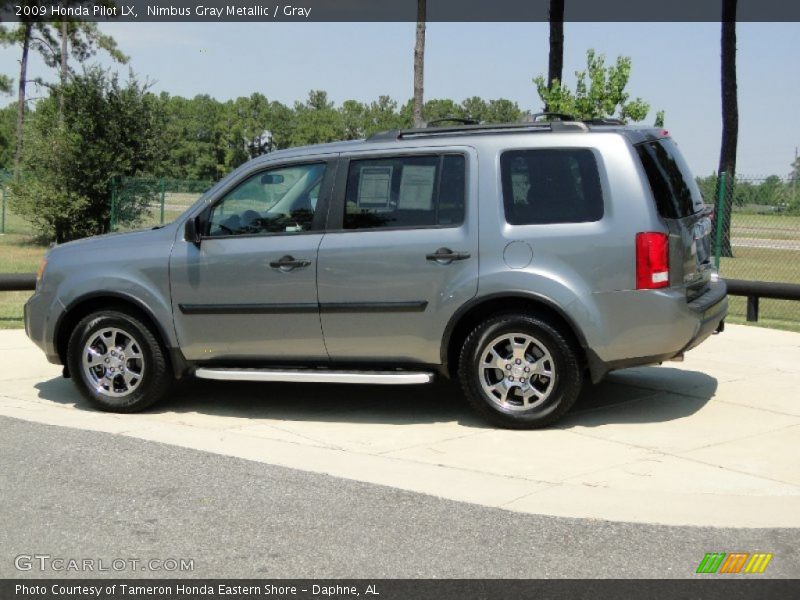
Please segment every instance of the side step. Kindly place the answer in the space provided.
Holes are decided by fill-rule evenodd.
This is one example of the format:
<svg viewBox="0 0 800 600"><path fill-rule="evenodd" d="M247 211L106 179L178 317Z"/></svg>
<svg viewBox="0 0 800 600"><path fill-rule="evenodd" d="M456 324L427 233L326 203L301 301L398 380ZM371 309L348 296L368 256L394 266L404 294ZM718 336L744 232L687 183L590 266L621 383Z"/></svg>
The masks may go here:
<svg viewBox="0 0 800 600"><path fill-rule="evenodd" d="M195 376L202 379L237 381L327 383L362 384L401 385L432 383L435 374L427 372L395 371L348 371L313 369L274 369L242 368L200 368L195 371Z"/></svg>

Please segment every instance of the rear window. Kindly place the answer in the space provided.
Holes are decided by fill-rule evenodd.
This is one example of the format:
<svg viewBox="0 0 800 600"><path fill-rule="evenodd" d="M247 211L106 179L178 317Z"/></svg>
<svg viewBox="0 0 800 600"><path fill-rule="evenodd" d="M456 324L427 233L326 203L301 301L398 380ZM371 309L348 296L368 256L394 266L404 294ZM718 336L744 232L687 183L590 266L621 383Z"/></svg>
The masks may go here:
<svg viewBox="0 0 800 600"><path fill-rule="evenodd" d="M596 159L590 149L532 149L507 151L501 155L501 174L506 222L515 225L590 222L601 220L603 213L603 201Z"/></svg>
<svg viewBox="0 0 800 600"><path fill-rule="evenodd" d="M660 215L665 218L680 219L691 215L703 209L702 196L686 163L674 142L667 138L661 140L643 143L636 146L637 151L644 168Z"/></svg>

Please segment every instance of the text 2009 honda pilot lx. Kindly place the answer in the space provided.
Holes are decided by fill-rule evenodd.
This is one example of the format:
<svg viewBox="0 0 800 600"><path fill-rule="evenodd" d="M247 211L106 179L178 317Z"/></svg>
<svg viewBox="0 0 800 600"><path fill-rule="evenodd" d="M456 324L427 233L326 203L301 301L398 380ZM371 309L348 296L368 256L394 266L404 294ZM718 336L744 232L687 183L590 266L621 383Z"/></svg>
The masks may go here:
<svg viewBox="0 0 800 600"><path fill-rule="evenodd" d="M570 408L587 377L596 382L611 370L677 358L720 328L727 311L726 283L712 276L709 248L710 225L699 190L676 145L663 130L565 120L518 125L481 125L390 131L359 141L327 144L272 153L245 164L216 185L174 223L159 229L84 239L51 249L40 271L35 295L26 304L26 332L54 363L63 364L87 399L99 409L122 412L139 411L163 397L174 379L190 374L204 379L422 385L440 376L458 379L471 406L500 427L529 428L551 424Z"/></svg>

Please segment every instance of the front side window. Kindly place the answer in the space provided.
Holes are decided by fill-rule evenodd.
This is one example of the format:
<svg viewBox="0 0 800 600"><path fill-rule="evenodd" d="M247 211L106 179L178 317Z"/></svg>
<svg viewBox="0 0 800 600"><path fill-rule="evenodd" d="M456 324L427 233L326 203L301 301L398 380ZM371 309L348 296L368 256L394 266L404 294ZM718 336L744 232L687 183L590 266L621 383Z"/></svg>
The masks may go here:
<svg viewBox="0 0 800 600"><path fill-rule="evenodd" d="M315 164L295 165L259 172L245 180L228 193L212 208L207 234L213 237L252 234L302 233L311 229L320 189L326 168L324 162Z"/></svg>
<svg viewBox="0 0 800 600"><path fill-rule="evenodd" d="M454 154L435 156L412 156L350 161L348 174L344 220L344 229L405 228L432 226L455 226L463 223L465 200L465 159L463 155Z"/></svg>
<svg viewBox="0 0 800 600"><path fill-rule="evenodd" d="M506 222L515 225L590 222L601 220L603 213L603 201L596 158L590 149L532 149L507 151L501 155L501 174Z"/></svg>

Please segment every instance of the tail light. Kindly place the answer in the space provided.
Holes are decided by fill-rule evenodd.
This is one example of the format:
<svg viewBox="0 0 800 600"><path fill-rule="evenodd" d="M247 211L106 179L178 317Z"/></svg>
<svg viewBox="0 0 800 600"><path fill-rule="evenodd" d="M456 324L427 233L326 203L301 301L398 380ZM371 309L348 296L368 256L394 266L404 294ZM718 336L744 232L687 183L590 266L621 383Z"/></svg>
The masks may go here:
<svg viewBox="0 0 800 600"><path fill-rule="evenodd" d="M645 232L636 234L636 289L655 289L669 286L669 242L667 234L658 232Z"/></svg>

